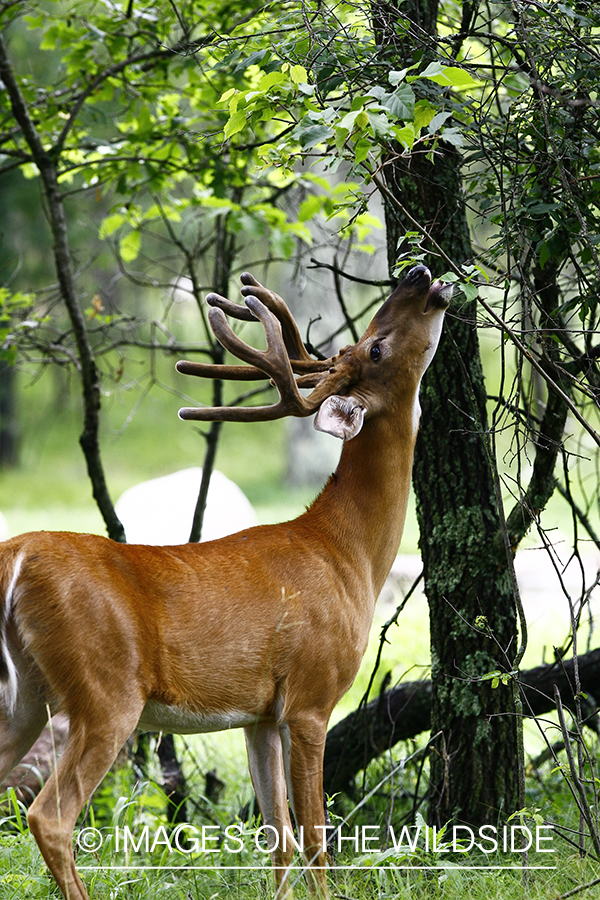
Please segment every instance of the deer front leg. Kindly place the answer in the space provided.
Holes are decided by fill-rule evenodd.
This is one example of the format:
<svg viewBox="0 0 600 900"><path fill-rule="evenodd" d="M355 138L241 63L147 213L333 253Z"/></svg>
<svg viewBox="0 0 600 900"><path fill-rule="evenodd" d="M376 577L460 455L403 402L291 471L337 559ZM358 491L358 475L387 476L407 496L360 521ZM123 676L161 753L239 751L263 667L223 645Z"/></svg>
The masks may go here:
<svg viewBox="0 0 600 900"><path fill-rule="evenodd" d="M303 835L307 882L310 892L321 897L327 897L326 854L324 848L326 844L325 819L323 796L323 758L327 723L310 716L289 722L289 738L285 740L284 753L290 788L290 800L298 829Z"/></svg>
<svg viewBox="0 0 600 900"><path fill-rule="evenodd" d="M261 722L245 728L245 734L251 778L264 823L276 829L278 838L271 834L269 841L275 881L277 900L292 896L289 884L289 867L293 856L292 827L289 813L287 791L283 760L282 745L278 727L275 722Z"/></svg>

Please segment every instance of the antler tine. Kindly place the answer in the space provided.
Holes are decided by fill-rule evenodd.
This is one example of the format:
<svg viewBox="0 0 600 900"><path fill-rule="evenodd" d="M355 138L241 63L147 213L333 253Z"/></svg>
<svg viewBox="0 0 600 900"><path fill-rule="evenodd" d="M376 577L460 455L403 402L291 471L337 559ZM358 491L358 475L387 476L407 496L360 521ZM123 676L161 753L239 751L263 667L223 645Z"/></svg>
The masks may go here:
<svg viewBox="0 0 600 900"><path fill-rule="evenodd" d="M211 292L206 295L206 301L209 306L219 308L227 315L240 320L247 321L257 321L256 317L247 306L243 306L228 299L214 292Z"/></svg>
<svg viewBox="0 0 600 900"><path fill-rule="evenodd" d="M263 380L267 377L263 371L251 366L245 366L202 363L194 361L181 360L176 363L176 370L182 374L190 375L215 379L223 379L241 381Z"/></svg>
<svg viewBox="0 0 600 900"><path fill-rule="evenodd" d="M274 314L281 324L283 340L293 371L299 374L326 372L330 365L330 360L315 360L307 352L291 312L282 298L262 285L249 273L242 273L241 280L246 285L242 289L242 293L245 297L256 296ZM220 309L228 316L244 321L257 321L257 318L248 307L236 303L212 291L205 298L210 307ZM227 375L223 370L221 377L243 380L243 375L239 373L231 366ZM205 374L199 370L195 372L189 371L185 374ZM205 377L219 377L207 371ZM252 374L251 379L260 378L260 374Z"/></svg>
<svg viewBox="0 0 600 900"><path fill-rule="evenodd" d="M263 325L267 340L267 351L259 350L245 343L233 332L227 320L219 295L211 295L216 301L209 312L209 320L214 333L222 345L234 355L252 365L251 371L259 371L272 379L280 395L279 403L266 407L226 407L184 408L179 411L180 418L207 421L263 421L293 415L301 417L309 415L316 410L322 398L304 398L300 393L295 380L282 331L282 325L278 317L253 295L246 297L246 306ZM177 368L185 373L200 374L199 368L206 369L202 364L180 363ZM223 366L225 370L246 368Z"/></svg>
<svg viewBox="0 0 600 900"><path fill-rule="evenodd" d="M251 273L245 272L240 275L243 286L241 292L244 297L257 296L262 302L277 318L281 324L284 343L293 366L295 360L301 361L314 367L318 362L313 359L307 351L293 316L286 303L279 295L260 284Z"/></svg>
<svg viewBox="0 0 600 900"><path fill-rule="evenodd" d="M266 377L265 372L261 369L254 366L245 366L214 364L195 362L183 360L176 363L176 368L180 373L199 377L216 378L231 380L261 380ZM222 310L226 315L240 320L258 322L257 317L248 306L236 303L221 295L211 291L206 296L206 301L210 307ZM271 292L263 288L264 293L271 295ZM253 278L245 273L242 277ZM307 357L312 363L318 362ZM284 300L278 298L284 306ZM211 319L211 314L209 310L209 322Z"/></svg>

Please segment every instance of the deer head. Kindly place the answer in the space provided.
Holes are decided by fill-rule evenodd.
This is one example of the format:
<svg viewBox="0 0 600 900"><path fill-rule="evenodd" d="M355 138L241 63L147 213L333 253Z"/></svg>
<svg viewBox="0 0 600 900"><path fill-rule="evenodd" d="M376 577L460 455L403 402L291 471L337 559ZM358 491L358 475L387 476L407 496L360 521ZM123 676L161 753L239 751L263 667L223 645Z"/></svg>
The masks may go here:
<svg viewBox="0 0 600 900"><path fill-rule="evenodd" d="M315 360L307 352L291 313L282 298L259 283L247 272L241 276L245 307L211 292L208 296L210 325L223 347L250 366L211 365L182 361L176 365L180 373L237 380L271 379L279 391L279 401L271 406L184 408L178 413L182 419L206 421L266 421L290 415L304 417L316 413L315 428L348 441L359 433L365 420L380 413L398 393L417 392L420 381L435 352L441 330L444 312L452 295L452 286L431 281L430 271L423 265L412 268L379 310L360 340L327 360ZM240 320L262 322L266 334L267 349L263 352L243 342L227 323L227 315ZM312 390L306 397L299 390L307 388Z"/></svg>

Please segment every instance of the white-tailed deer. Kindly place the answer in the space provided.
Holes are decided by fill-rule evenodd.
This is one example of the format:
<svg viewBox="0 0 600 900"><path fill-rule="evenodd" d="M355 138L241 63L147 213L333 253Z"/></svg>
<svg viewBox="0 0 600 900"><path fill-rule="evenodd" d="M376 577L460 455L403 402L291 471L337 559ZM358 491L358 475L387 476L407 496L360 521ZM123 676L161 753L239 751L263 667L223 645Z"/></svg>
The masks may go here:
<svg viewBox="0 0 600 900"><path fill-rule="evenodd" d="M50 870L67 900L89 898L75 867L71 838L78 814L135 728L189 734L244 727L251 774L264 822L278 829L291 828L288 799L303 839L309 885L314 892L326 893L322 768L326 729L332 710L354 680L367 644L375 603L398 549L404 523L419 414L418 390L424 372L435 353L451 288L432 281L427 267L416 266L409 273L377 313L360 341L325 362L310 358L283 300L243 274L245 308L213 294L209 296L211 326L225 347L251 366L214 366L179 362L179 372L219 378L272 378L281 397L273 407L181 409L182 419L249 421L316 414L315 426L344 439L339 465L315 503L295 521L249 529L213 542L170 547L118 544L99 536L64 533L32 533L10 540L0 547L0 777L19 761L37 737L47 719L47 708L68 714L71 733L55 771L28 812L29 825ZM229 326L225 315L262 321L267 337L267 351L257 351L240 340ZM273 849L276 885L286 893L292 849ZM299 388L313 388L306 397Z"/></svg>

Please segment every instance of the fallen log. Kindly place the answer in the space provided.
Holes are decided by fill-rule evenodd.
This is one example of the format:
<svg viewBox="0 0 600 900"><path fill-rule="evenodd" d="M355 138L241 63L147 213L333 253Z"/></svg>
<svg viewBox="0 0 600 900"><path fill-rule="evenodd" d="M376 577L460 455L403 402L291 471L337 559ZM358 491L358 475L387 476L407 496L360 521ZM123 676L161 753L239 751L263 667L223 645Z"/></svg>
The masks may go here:
<svg viewBox="0 0 600 900"><path fill-rule="evenodd" d="M328 731L326 743L324 767L324 790L328 796L341 792L352 795L355 776L373 760L398 743L415 737L430 729L431 681L424 680L403 683L389 690L384 690L379 697L354 711ZM522 689L524 715L539 716L555 709L553 690L557 684L566 708L572 708L575 691L574 660L559 660L520 673L519 682ZM578 657L579 674L582 692L588 696L584 700L586 724L598 732L594 696L600 697L600 648Z"/></svg>

